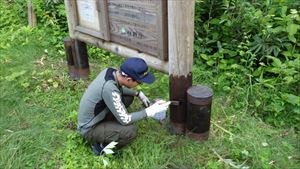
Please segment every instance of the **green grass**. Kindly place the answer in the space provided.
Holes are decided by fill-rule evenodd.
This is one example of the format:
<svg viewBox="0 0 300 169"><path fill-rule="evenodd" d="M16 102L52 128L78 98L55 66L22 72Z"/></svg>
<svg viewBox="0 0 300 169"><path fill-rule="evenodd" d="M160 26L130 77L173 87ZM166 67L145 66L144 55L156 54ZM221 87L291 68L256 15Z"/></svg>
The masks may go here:
<svg viewBox="0 0 300 169"><path fill-rule="evenodd" d="M1 64L1 81L0 87L1 91L0 114L1 137L0 148L0 168L104 168L100 157L94 156L90 151L88 146L75 130L76 126L76 117L80 98L88 84L92 80L84 81L73 81L68 78L65 58L43 40L34 40L39 34L33 31L32 36L26 45L19 45L1 50L0 58ZM138 122L139 133L137 138L132 144L122 149L115 157L109 157L109 163L108 168L173 168L232 168L241 164L245 167L254 168L297 168L299 164L299 136L295 131L287 129L285 130L272 127L249 115L246 101L240 98L245 92L243 88L237 88L232 92L217 92L222 90L215 89L214 101L212 115L212 122L209 140L204 142L194 141L184 136L172 136L165 127L150 119L146 119ZM100 70L107 66L118 66L123 59L113 55L108 56L107 52L91 49L91 80L95 77ZM168 77L156 71L155 75L159 78L153 86L144 85L140 88L153 99L159 96L168 99ZM194 84L212 84L214 78L208 78L204 76L209 72L204 72L194 69ZM137 109L141 106L137 100L131 110ZM96 53L104 54L104 57L96 57ZM37 63L43 58L43 64ZM45 48L49 51L45 54ZM237 96L236 92L241 94Z"/></svg>
<svg viewBox="0 0 300 169"><path fill-rule="evenodd" d="M80 98L91 80L104 68L109 66L118 67L123 59L112 54L95 48L89 48L91 73L89 81L73 81L68 78L67 65L62 49L58 49L49 44L49 39L55 39L52 34L47 34L45 30L33 29L20 25L16 26L11 29L5 26L10 20L14 19L13 12L5 10L0 1L1 16L0 21L8 21L3 22L5 29L0 29L0 125L0 168L10 169L23 168L104 168L102 158L93 155L87 144L76 131L77 114ZM249 86L243 86L238 83L240 79L236 80L235 85L228 85L232 88L224 87L227 83L222 76L222 72L214 73L210 70L204 70L194 66L193 73L193 84L203 84L214 88L214 94L211 127L209 140L202 142L194 141L184 136L176 136L169 133L165 124L161 125L152 119L145 119L136 123L139 130L138 136L134 142L120 150L116 156L107 156L109 163L107 168L150 169L181 169L210 168L214 169L233 168L300 168L300 157L299 132L292 129L283 129L273 127L250 115L257 110L252 109L248 102ZM143 85L139 87L152 99L159 97L168 99L168 76L155 71L157 81L152 85ZM137 99L129 110L141 109L141 103ZM262 90L262 94L272 94Z"/></svg>

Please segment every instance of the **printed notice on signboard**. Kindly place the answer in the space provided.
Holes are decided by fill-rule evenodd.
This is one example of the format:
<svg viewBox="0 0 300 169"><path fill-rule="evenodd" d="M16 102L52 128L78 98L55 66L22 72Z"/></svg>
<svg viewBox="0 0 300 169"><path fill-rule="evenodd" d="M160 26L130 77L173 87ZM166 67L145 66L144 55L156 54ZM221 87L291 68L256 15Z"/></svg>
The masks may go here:
<svg viewBox="0 0 300 169"><path fill-rule="evenodd" d="M108 0L108 6L109 20L111 35L111 41L116 42L141 50L154 55L158 55L158 42L161 35L159 34L158 30L161 25L157 24L158 14L158 5L162 2L153 0Z"/></svg>
<svg viewBox="0 0 300 169"><path fill-rule="evenodd" d="M89 2L87 1L78 1L79 14L81 19L87 22L93 22L95 18L95 6Z"/></svg>

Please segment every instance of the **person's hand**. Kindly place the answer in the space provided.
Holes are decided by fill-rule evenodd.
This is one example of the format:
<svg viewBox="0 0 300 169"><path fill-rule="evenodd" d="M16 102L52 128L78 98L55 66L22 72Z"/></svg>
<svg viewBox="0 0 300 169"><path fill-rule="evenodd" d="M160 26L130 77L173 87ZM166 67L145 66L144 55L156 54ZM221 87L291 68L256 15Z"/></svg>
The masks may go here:
<svg viewBox="0 0 300 169"><path fill-rule="evenodd" d="M162 116L167 111L168 107L169 106L171 102L167 102L163 100L159 100L157 101L152 105L149 107L145 109L147 116L150 117L155 118L155 116L159 116L160 114L158 113L161 113Z"/></svg>
<svg viewBox="0 0 300 169"><path fill-rule="evenodd" d="M141 100L145 107L149 107L150 105L150 101L145 95L142 91L139 91L137 96L138 96L140 100Z"/></svg>

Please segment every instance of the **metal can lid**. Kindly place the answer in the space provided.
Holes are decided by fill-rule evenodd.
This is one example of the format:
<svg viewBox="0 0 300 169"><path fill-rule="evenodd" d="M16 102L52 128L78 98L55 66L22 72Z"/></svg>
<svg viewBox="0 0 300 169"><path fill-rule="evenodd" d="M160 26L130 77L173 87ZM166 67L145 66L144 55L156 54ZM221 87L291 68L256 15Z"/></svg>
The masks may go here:
<svg viewBox="0 0 300 169"><path fill-rule="evenodd" d="M208 98L213 96L213 90L210 88L206 86L194 86L190 87L187 91L188 95L194 98Z"/></svg>

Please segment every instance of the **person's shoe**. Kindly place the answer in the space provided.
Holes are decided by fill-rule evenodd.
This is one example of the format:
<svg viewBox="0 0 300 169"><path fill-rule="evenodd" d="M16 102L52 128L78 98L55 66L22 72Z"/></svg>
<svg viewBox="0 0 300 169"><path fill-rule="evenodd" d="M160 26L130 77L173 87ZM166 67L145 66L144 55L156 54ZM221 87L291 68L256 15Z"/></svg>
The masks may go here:
<svg viewBox="0 0 300 169"><path fill-rule="evenodd" d="M91 148L94 154L98 156L105 154L104 153L102 150L104 149L104 148L103 144L99 143L97 143L93 145L92 144Z"/></svg>

